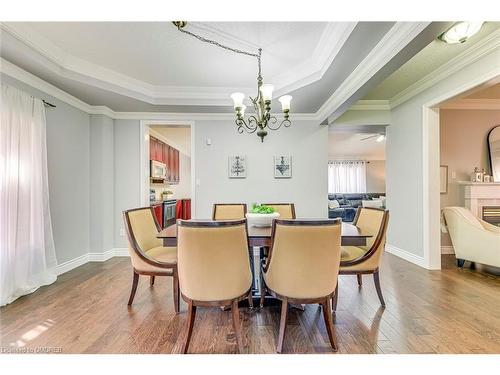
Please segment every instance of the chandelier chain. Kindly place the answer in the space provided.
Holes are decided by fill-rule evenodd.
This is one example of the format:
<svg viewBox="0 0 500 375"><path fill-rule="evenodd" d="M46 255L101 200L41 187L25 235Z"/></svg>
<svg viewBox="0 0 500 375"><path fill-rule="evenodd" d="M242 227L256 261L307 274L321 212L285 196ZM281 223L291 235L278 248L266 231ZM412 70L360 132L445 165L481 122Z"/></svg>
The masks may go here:
<svg viewBox="0 0 500 375"><path fill-rule="evenodd" d="M203 42L211 44L216 46L236 53L245 55L255 57L257 58L258 64L259 76L261 76L261 55L262 49L259 47L258 54L226 46L218 42L204 37L191 32L177 25L179 31L192 36Z"/></svg>

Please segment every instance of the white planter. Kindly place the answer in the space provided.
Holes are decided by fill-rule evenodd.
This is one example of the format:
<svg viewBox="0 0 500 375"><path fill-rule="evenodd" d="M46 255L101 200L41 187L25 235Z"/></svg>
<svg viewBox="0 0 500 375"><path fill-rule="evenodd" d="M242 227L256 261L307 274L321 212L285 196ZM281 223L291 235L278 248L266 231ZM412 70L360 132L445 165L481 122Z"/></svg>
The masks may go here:
<svg viewBox="0 0 500 375"><path fill-rule="evenodd" d="M249 226L262 227L270 227L272 224L273 219L278 219L280 215L279 213L275 212L276 213L267 214L251 213L247 213L246 216Z"/></svg>

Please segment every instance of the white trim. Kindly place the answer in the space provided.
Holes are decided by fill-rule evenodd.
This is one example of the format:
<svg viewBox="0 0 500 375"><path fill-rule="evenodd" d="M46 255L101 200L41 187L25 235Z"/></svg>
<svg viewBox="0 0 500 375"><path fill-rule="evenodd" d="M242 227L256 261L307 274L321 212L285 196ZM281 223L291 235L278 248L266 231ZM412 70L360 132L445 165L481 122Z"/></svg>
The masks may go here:
<svg viewBox="0 0 500 375"><path fill-rule="evenodd" d="M455 255L454 249L453 246L441 246L441 254L448 255Z"/></svg>
<svg viewBox="0 0 500 375"><path fill-rule="evenodd" d="M362 111L375 110L386 111L391 110L390 104L389 100L359 100L347 110L352 111Z"/></svg>
<svg viewBox="0 0 500 375"><path fill-rule="evenodd" d="M0 57L0 72L31 86L45 93L89 114L105 115L113 119L142 120L146 118L151 120L160 121L168 120L173 121L210 120L235 120L235 113L186 113L164 112L116 112L105 106L94 106L90 105L47 82ZM317 114L297 113L290 116L292 120L300 121L301 120L309 120L313 121L318 119Z"/></svg>
<svg viewBox="0 0 500 375"><path fill-rule="evenodd" d="M431 22L397 22L384 36L362 61L323 104L317 112L322 122L333 113L363 85L371 78L412 40L428 26Z"/></svg>
<svg viewBox="0 0 500 375"><path fill-rule="evenodd" d="M390 104L391 108L394 108L420 93L428 88L433 86L444 79L478 60L484 56L492 52L500 47L500 29L499 29L484 38L437 69L416 82L390 99Z"/></svg>
<svg viewBox="0 0 500 375"><path fill-rule="evenodd" d="M149 103L155 105L199 105L226 106L231 103L228 93L236 91L253 92L253 88L229 87L210 87L154 85L82 59L68 53L43 36L39 35L26 24L15 23L0 23L0 29L13 37L36 54L37 63L46 67L60 76ZM337 22L327 24L320 37L313 53L308 59L284 73L274 77L270 77L276 88L276 95L279 96L287 92L292 91L321 79L335 57L339 52L356 26L356 22ZM198 23L193 23L193 27L210 32L225 40L232 42L236 41L241 44L241 39L208 24Z"/></svg>
<svg viewBox="0 0 500 375"><path fill-rule="evenodd" d="M500 99L462 99L450 102L439 107L442 109L449 109L472 110L500 110Z"/></svg>
<svg viewBox="0 0 500 375"><path fill-rule="evenodd" d="M417 265L424 268L428 269L427 265L423 257L418 256L408 251L404 250L392 245L386 244L385 251L389 253L399 257L407 261Z"/></svg>
<svg viewBox="0 0 500 375"><path fill-rule="evenodd" d="M124 248L114 248L109 250L102 253L87 253L73 259L57 265L53 270L58 276L65 273L70 271L78 267L90 262L103 262L108 260L114 257L118 257L129 256L128 249Z"/></svg>
<svg viewBox="0 0 500 375"><path fill-rule="evenodd" d="M57 265L53 269L56 274L56 275L60 275L78 267L89 262L89 254L87 253L68 261L62 263Z"/></svg>

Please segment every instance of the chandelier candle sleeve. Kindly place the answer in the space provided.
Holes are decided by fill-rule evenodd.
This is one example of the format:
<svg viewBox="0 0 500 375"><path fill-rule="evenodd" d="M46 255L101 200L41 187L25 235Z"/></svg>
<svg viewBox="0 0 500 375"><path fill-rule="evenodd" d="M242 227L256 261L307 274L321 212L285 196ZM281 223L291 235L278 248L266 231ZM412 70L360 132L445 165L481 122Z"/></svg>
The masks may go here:
<svg viewBox="0 0 500 375"><path fill-rule="evenodd" d="M281 103L283 112L286 112L290 110L290 103L292 99L292 96L288 95L284 95L279 98L279 102Z"/></svg>
<svg viewBox="0 0 500 375"><path fill-rule="evenodd" d="M245 96L243 93L237 92L230 95L233 100L234 104L234 108L241 108L243 105L243 101Z"/></svg>

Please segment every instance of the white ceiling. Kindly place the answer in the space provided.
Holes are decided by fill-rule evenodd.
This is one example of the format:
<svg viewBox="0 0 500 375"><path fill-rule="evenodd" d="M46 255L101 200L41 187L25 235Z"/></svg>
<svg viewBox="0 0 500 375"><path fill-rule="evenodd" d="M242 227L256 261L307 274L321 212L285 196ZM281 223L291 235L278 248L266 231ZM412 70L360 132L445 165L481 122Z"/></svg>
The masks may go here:
<svg viewBox="0 0 500 375"><path fill-rule="evenodd" d="M381 142L376 142L375 137L365 140L362 139L378 133L360 133L349 131L329 131L329 157L332 159L347 159L378 160L385 160L385 141Z"/></svg>
<svg viewBox="0 0 500 375"><path fill-rule="evenodd" d="M475 44L488 35L500 28L500 22L486 22L478 33L469 39L466 43L460 44L447 44L439 40L432 41L428 46L423 49L368 93L363 99L368 100L389 100L397 94L443 65L456 56L470 48Z"/></svg>
<svg viewBox="0 0 500 375"><path fill-rule="evenodd" d="M256 83L257 62L255 58L230 52L202 42L188 35L181 34L171 22L64 22L60 23L48 22L35 22L27 26L32 32L45 39L67 54L150 84L161 86L230 87L253 87ZM258 48L263 48L263 71L265 79L274 80L285 68L293 69L312 55L326 28L327 23L244 22L234 23L191 23L185 28L206 37L220 40L233 47L256 53ZM252 71L256 74L241 74ZM15 27L20 24L10 24Z"/></svg>
<svg viewBox="0 0 500 375"><path fill-rule="evenodd" d="M230 93L237 90L253 96L256 90L257 62L255 58L230 52L202 42L177 30L171 22L73 22L15 23L1 23L0 55L3 59L93 106L104 106L116 112L172 112L187 113L232 112ZM293 94L292 113L313 114L328 117L327 111L339 109L363 87L364 92L386 77L432 40L440 27L439 23L417 22L222 22L189 22L186 29L235 48L255 52L259 46L263 48L263 80L276 86L276 97L286 93ZM273 104L273 108L279 108L279 103Z"/></svg>

